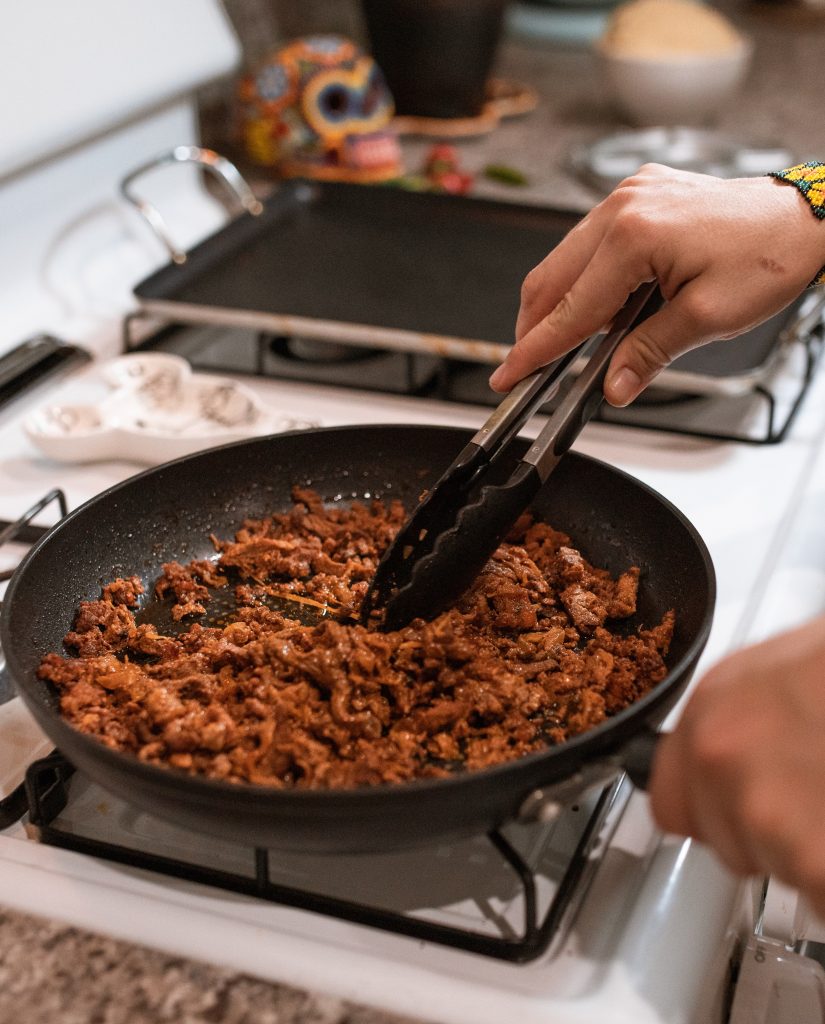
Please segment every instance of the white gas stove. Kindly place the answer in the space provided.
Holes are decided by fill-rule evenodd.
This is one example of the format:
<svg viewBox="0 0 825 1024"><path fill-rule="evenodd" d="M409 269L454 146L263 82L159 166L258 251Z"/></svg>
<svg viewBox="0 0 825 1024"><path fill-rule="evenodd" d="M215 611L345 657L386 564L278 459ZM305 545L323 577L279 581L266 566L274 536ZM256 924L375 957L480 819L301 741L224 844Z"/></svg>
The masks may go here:
<svg viewBox="0 0 825 1024"><path fill-rule="evenodd" d="M466 1024L603 1022L607 1024L718 1024L770 1020L816 1024L823 971L786 948L802 936L801 913L774 912L755 939L749 892L698 845L658 833L644 797L623 781L603 793L594 792L552 826L514 826L503 831L516 865L488 838L381 857L306 858L246 850L194 836L132 810L84 779L46 767L39 773L46 783L26 815L0 832L0 903L154 947L426 1020ZM130 287L166 257L140 220L113 198L120 178L149 157L195 137L193 106L181 93L232 64L235 44L210 0L188 5L187 32L200 56L195 67L163 65L169 88L134 83L141 99L122 97L122 116L74 125L73 148L21 138L18 159L0 182L0 211L10 214L0 253L4 318L0 328L0 356L26 335L46 329L89 348L94 362L0 411L0 518L12 521L53 487L62 487L72 508L139 469L129 462L62 465L43 458L25 437L22 422L44 399L79 403L101 392L101 363L119 352L122 316L131 308ZM776 447L713 443L601 424L588 427L576 448L628 470L672 500L696 525L713 555L720 586L714 628L698 672L727 651L825 610L825 537L817 511L825 500L825 374L819 373L786 441ZM258 399L282 415L329 424L403 422L478 426L488 413L481 407L246 376ZM152 184L175 215L177 239L185 246L214 229L222 214L194 175L175 167ZM0 705L0 800L16 788L29 764L50 748L16 697ZM760 995L775 983L795 1000L791 1017L759 1017ZM98 13L134 60L151 35L133 27L127 42L101 2ZM536 901L537 940L513 955L532 896ZM0 550L0 569L10 566L21 550L15 544ZM741 961L747 986L732 987L734 969Z"/></svg>

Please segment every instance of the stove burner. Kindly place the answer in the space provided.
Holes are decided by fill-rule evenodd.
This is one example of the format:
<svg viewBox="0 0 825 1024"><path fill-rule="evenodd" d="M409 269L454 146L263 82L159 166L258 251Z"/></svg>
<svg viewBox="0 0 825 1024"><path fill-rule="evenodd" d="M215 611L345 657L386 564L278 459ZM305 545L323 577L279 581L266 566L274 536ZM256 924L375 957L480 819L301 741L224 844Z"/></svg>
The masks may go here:
<svg viewBox="0 0 825 1024"><path fill-rule="evenodd" d="M270 352L277 358L319 364L333 364L359 362L371 359L380 358L381 354L380 350L359 346L352 346L335 342L295 337L271 336L268 342Z"/></svg>

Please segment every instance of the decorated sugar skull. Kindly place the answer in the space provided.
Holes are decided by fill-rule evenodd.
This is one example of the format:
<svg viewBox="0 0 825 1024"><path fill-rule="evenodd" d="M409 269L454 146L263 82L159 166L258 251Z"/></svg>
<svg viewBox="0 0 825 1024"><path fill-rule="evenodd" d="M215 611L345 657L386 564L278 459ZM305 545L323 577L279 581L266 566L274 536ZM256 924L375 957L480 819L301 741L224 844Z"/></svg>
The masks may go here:
<svg viewBox="0 0 825 1024"><path fill-rule="evenodd" d="M389 180L404 173L397 137L390 125L395 108L382 74L375 62L352 42L339 36L315 36L299 39L276 51L254 72L239 82L240 131L246 152L255 162L276 169L282 176L365 182Z"/></svg>

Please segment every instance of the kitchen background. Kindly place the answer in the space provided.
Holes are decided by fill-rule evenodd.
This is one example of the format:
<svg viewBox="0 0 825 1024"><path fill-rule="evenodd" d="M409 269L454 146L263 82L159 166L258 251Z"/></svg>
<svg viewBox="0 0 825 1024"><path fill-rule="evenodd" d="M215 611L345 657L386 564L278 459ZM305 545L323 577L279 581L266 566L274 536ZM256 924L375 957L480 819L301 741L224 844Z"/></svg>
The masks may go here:
<svg viewBox="0 0 825 1024"><path fill-rule="evenodd" d="M575 209L588 209L599 194L568 173L571 150L633 126L617 110L599 72L592 45L617 2L534 0L510 5L492 73L533 87L539 95L538 107L527 117L503 120L494 132L460 141L462 162L475 172L490 163L515 164L529 182L519 189L503 187L480 176L474 184L478 193L526 201L547 202ZM821 111L821 64L825 38L825 6L815 0L765 0L758 2L723 0L711 6L727 16L755 45L745 81L728 102L722 102L708 126L735 143L768 151L775 148L799 160L818 157L825 146L825 119ZM225 8L240 39L247 65L254 66L281 42L308 33L335 31L370 47L359 0L226 0ZM205 88L199 95L204 142L236 152L232 131L234 82L228 81ZM408 170L418 168L428 144L412 136L403 139Z"/></svg>
<svg viewBox="0 0 825 1024"><path fill-rule="evenodd" d="M277 1022L283 1024L383 1024L399 1018L314 992L308 982L296 989L255 980L230 967L214 967L97 935L0 907L0 1021L124 1024L128 1022ZM494 73L536 91L536 109L504 120L490 132L454 141L461 169L473 176L472 194L585 211L603 194L589 146L630 128L599 75L591 41L614 4L572 5L537 2L510 6ZM822 110L822 58L825 53L825 13L815 2L726 3L714 4L754 43L745 80L720 109L711 126L726 145L721 160L752 154L743 171L755 173L791 162L825 156L825 117ZM695 448L668 435L647 444L629 433L586 435L585 450L612 457L639 475L660 473L678 500L694 500L693 471L700 470L703 494L734 492L741 477L739 499L747 508L752 478L802 466L801 452L818 444L820 426L814 403L807 404L797 440L757 457L743 445L729 456L730 446ZM306 33L338 32L367 45L365 26L357 0L225 0L225 7L243 47L243 62L251 67L282 42ZM249 163L233 131L235 78L234 74L198 91L202 142L232 156L249 176L257 195L267 194L274 184L273 174ZM406 169L417 173L435 140L409 135L401 140ZM708 530L729 513L723 501L717 508L709 498L694 513ZM721 605L721 628L739 641L743 637L730 626L740 609L735 600ZM13 468L28 488L41 466L20 457ZM797 489L786 492L806 511L805 470ZM515 172L510 181L483 173L489 165ZM416 994L411 990L406 1001L412 1018L418 1018ZM714 539L718 549L737 544L722 532ZM325 404L318 399L308 415L326 416ZM777 511L770 529L791 522ZM102 470L95 483L99 490L109 482ZM575 168L570 160L578 151L581 159ZM794 1024L809 1023L800 1013ZM112 933L129 931L121 923Z"/></svg>

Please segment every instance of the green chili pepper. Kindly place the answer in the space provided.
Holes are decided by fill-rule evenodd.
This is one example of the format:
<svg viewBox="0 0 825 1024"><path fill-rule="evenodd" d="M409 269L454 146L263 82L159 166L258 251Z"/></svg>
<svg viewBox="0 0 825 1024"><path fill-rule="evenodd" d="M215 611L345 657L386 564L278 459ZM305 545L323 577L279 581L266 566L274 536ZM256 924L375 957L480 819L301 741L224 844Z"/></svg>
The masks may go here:
<svg viewBox="0 0 825 1024"><path fill-rule="evenodd" d="M529 184L529 180L522 172L515 168L501 164L489 164L484 169L484 175L489 179L505 184L515 186L525 186Z"/></svg>

